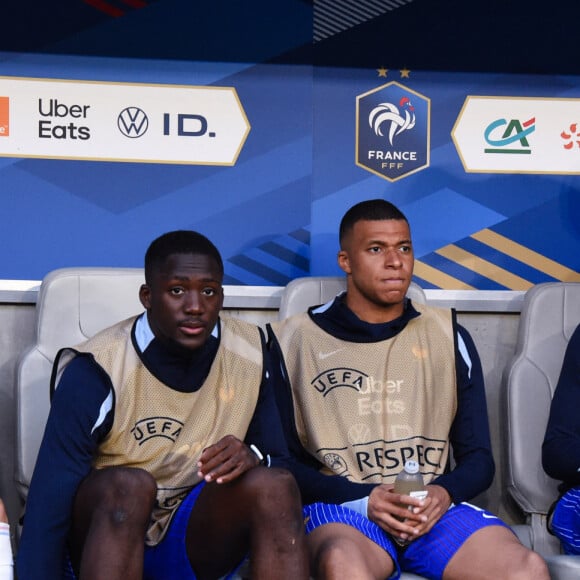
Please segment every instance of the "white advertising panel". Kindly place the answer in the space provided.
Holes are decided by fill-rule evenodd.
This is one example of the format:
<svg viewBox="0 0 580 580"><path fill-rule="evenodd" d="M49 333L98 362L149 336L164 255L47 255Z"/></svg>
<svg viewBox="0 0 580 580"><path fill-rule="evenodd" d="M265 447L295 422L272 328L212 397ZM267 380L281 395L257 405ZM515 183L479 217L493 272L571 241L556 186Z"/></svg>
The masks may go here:
<svg viewBox="0 0 580 580"><path fill-rule="evenodd" d="M575 174L580 173L580 99L494 97L468 96L452 131L452 137L466 172L485 172Z"/></svg>
<svg viewBox="0 0 580 580"><path fill-rule="evenodd" d="M236 92L233 87L207 87L145 84L0 77L0 156L98 160L108 161L218 165L234 165L250 130L250 126Z"/></svg>

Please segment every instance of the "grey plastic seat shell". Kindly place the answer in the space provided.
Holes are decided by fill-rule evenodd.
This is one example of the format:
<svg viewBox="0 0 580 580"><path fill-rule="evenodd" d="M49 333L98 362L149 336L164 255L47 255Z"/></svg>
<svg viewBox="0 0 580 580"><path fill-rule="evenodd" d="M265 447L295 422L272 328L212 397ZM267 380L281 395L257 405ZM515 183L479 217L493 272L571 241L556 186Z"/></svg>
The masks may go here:
<svg viewBox="0 0 580 580"><path fill-rule="evenodd" d="M60 348L78 344L114 323L143 311L138 295L140 286L144 281L143 269L134 268L66 268L50 272L42 281L36 307L36 342L19 360L17 371L15 396L16 412L16 429L15 478L17 489L22 499L26 498L49 409L49 381L55 356Z"/></svg>
<svg viewBox="0 0 580 580"><path fill-rule="evenodd" d="M527 523L516 528L519 538L547 559L552 577L557 579L580 578L580 556L561 557L559 541L548 533L546 526L546 514L558 494L557 487L559 482L549 477L543 470L541 460L541 448L549 415L550 405L558 380L566 346L575 328L580 322L580 283L567 283L557 282L538 284L526 292L519 323L515 356L504 372L505 420L507 442L506 483L508 492L525 514Z"/></svg>
<svg viewBox="0 0 580 580"><path fill-rule="evenodd" d="M306 311L309 307L325 303L333 298L338 294L346 289L346 276L332 277L314 277L307 277L297 278L288 283L283 292L281 298L281 302L279 310L279 319L281 320L295 314ZM427 302L425 293L421 287L413 281L408 290L407 295L410 299L424 304Z"/></svg>

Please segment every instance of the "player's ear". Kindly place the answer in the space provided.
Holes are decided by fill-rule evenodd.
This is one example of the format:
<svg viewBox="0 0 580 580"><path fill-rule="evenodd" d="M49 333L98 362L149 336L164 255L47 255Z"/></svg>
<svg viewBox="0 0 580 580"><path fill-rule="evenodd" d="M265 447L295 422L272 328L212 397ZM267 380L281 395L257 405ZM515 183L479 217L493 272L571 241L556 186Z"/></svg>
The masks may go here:
<svg viewBox="0 0 580 580"><path fill-rule="evenodd" d="M350 274L351 272L348 254L346 250L339 250L337 257L338 265L346 274Z"/></svg>
<svg viewBox="0 0 580 580"><path fill-rule="evenodd" d="M150 301L151 293L150 288L147 284L143 284L140 288L139 293L139 297L140 301L144 308L148 310L151 306L151 299Z"/></svg>

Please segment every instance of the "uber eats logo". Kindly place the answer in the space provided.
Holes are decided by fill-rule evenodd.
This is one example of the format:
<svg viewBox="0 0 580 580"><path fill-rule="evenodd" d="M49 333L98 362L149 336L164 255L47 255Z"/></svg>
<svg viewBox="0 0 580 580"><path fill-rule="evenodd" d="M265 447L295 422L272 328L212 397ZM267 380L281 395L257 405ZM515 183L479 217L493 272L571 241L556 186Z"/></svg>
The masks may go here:
<svg viewBox="0 0 580 580"><path fill-rule="evenodd" d="M41 118L38 123L38 136L43 139L78 140L86 140L90 139L90 129L85 124L89 113L90 105L84 104L67 104L55 98L45 99L40 98L38 101L38 111Z"/></svg>

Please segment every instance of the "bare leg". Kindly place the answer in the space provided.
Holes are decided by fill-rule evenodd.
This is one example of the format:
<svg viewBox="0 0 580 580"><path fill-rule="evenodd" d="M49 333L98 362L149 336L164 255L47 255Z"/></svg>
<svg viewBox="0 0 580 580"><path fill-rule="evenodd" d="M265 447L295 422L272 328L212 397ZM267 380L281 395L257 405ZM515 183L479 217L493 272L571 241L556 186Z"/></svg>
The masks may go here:
<svg viewBox="0 0 580 580"><path fill-rule="evenodd" d="M308 563L299 492L293 477L285 470L259 467L250 470L234 481L227 484L210 483L204 488L195 504L188 526L186 541L189 558L199 580L214 579L223 575L232 569L250 553L252 579L303 580L308 579Z"/></svg>
<svg viewBox="0 0 580 580"><path fill-rule="evenodd" d="M348 525L337 523L333 523L318 527L308 535L307 539L310 555L312 576L318 580L342 580L346 577L350 580L383 580L391 575L394 569L393 561L387 552L356 529Z"/></svg>
<svg viewBox="0 0 580 580"><path fill-rule="evenodd" d="M115 467L92 472L82 483L76 495L73 511L73 523L69 542L73 566L82 580L141 580L143 572L144 538L156 495L156 484L152 477L142 469L120 468Z"/></svg>
<svg viewBox="0 0 580 580"><path fill-rule="evenodd" d="M517 538L509 529L499 526L491 526L479 530L471 536L452 558L445 569L443 576L443 580L496 580L500 578L507 580L549 580L550 576L545 562L541 556L522 545Z"/></svg>

